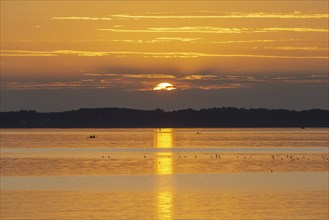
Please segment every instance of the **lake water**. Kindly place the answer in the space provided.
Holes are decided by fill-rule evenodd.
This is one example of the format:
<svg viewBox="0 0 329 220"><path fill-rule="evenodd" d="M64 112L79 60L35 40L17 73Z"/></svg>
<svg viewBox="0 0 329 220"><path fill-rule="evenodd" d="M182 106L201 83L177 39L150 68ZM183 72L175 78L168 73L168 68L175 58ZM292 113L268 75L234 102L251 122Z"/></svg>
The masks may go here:
<svg viewBox="0 0 329 220"><path fill-rule="evenodd" d="M328 219L328 164L329 133L327 128L300 129L180 129L161 128L160 129L0 129L1 157L1 219ZM93 134L96 138L88 138Z"/></svg>

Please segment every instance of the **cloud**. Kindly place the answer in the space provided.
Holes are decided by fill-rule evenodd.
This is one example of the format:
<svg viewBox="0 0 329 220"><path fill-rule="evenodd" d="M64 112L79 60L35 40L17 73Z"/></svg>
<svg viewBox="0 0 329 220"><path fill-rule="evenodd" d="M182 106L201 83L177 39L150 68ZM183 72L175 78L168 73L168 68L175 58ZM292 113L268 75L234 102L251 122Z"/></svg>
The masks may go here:
<svg viewBox="0 0 329 220"><path fill-rule="evenodd" d="M110 40L113 42L117 42L134 43L138 43L136 44L145 43L157 43L170 42L174 41L187 42L191 42L202 39L203 38L188 38L170 37L160 37L150 40L143 40L137 39L139 40L120 39Z"/></svg>
<svg viewBox="0 0 329 220"><path fill-rule="evenodd" d="M168 27L140 29L118 29L108 28L110 29L105 28L101 29L97 29L97 30L102 31L121 32L126 33L239 33L246 32L250 29L246 28L230 28L214 27L210 27L204 26L206 27Z"/></svg>
<svg viewBox="0 0 329 220"><path fill-rule="evenodd" d="M140 44L141 43L145 43L145 41L141 40L133 40L125 39L127 40L123 39L117 39L119 40L114 39L116 40L110 40L113 42L119 42L132 43L136 43Z"/></svg>
<svg viewBox="0 0 329 220"><path fill-rule="evenodd" d="M299 41L304 41L301 39L258 39L254 40L239 40L221 41L194 41L190 43L199 44L232 44L249 43L267 43L282 42Z"/></svg>
<svg viewBox="0 0 329 220"><path fill-rule="evenodd" d="M106 74L84 74L87 76L99 76L114 77L127 78L144 79L171 79L175 78L175 76L167 74L125 74L119 73L121 74L112 73L108 73Z"/></svg>
<svg viewBox="0 0 329 220"><path fill-rule="evenodd" d="M65 16L63 17L57 16L49 18L52 20L68 20L75 21L73 20L94 21L100 21L123 20L129 20L152 19L207 19L247 19L251 18L253 19L257 18L268 19L266 18L273 19L322 19L329 18L328 13L324 12L301 12L279 13L253 12L229 12L201 11L196 12L158 12L154 13L148 12L141 14L118 14L106 16L99 17L79 16Z"/></svg>
<svg viewBox="0 0 329 220"><path fill-rule="evenodd" d="M47 56L59 56L53 52L55 51L41 51L23 50L0 50L0 56L6 57L15 56Z"/></svg>
<svg viewBox="0 0 329 220"><path fill-rule="evenodd" d="M286 59L329 59L328 56L299 56L277 55L250 54L219 54L209 53L187 52L158 52L136 51L89 51L67 50L43 51L14 50L1 50L1 56L5 57L8 56L32 56L30 57L37 56L76 56L87 57L108 56L139 55L150 58L187 58L210 57L235 57L258 58Z"/></svg>
<svg viewBox="0 0 329 220"><path fill-rule="evenodd" d="M326 86L329 82L327 75L323 74L315 74L311 75L307 74L284 74L280 75L274 74L254 74L256 75L244 74L236 75L219 73L209 74L184 74L177 72L171 75L165 74L124 74L120 73L94 74L85 74L80 77L80 79L71 81L57 81L43 82L31 81L21 82L13 81L0 83L3 90L48 90L71 89L99 89L110 88L125 91L150 91L160 82L159 79L165 79L169 81L179 90L199 89L204 90L230 89L239 88L250 88L261 87L298 85L311 86ZM199 70L199 72L208 72L205 70Z"/></svg>
<svg viewBox="0 0 329 220"><path fill-rule="evenodd" d="M250 12L219 12L199 11L197 16L195 12L188 12L175 15L171 15L168 13L162 12L164 13L150 14L139 14L141 15L135 14L124 14L110 15L114 18L129 19L135 19L133 20L140 19L235 19L260 18L265 19L263 18L276 19L324 19L329 17L327 12L301 12L279 13L274 13L256 12L258 13Z"/></svg>
<svg viewBox="0 0 329 220"><path fill-rule="evenodd" d="M106 20L104 21L112 20L112 18L106 17L83 17L74 16L70 17L53 17L50 19L55 20L86 20L95 21Z"/></svg>
<svg viewBox="0 0 329 220"><path fill-rule="evenodd" d="M243 88L247 88L247 87L237 83L233 83L235 84L218 85L211 85L197 87L200 89L203 90L211 90L226 89L232 89Z"/></svg>
<svg viewBox="0 0 329 220"><path fill-rule="evenodd" d="M5 90L51 90L66 89L64 88L70 89L93 88L97 86L97 83L90 81L80 80L82 81L77 81L57 82L12 82L2 83L1 87Z"/></svg>
<svg viewBox="0 0 329 220"><path fill-rule="evenodd" d="M120 39L110 40L113 42L135 43L138 44L147 43L145 44L152 43L161 43L172 42L172 41L188 43L197 44L234 44L255 43L271 43L278 42L305 41L301 39L266 39L246 40L239 40L219 41L207 41L203 39L205 38L189 38L169 37L159 37L151 40L143 40L137 39L139 40L124 39Z"/></svg>
<svg viewBox="0 0 329 220"><path fill-rule="evenodd" d="M99 17L79 16L62 16L64 17L57 16L49 18L52 20L69 20L98 21L123 20L129 20L152 19L208 19L206 20L213 19L325 19L329 18L328 12L299 12L277 13L255 12L227 12L205 11L196 11L190 12L148 12L140 14L117 14Z"/></svg>
<svg viewBox="0 0 329 220"><path fill-rule="evenodd" d="M309 28L299 27L287 28L277 27L274 27L270 28L261 28L256 31L257 32L278 32L282 31L293 32L321 32L328 33L329 31L328 29L320 28Z"/></svg>
<svg viewBox="0 0 329 220"><path fill-rule="evenodd" d="M188 38L172 37L159 37L151 41L159 41L161 42L166 41L164 42L171 41L178 41L187 42L191 42L202 39L203 38Z"/></svg>
<svg viewBox="0 0 329 220"><path fill-rule="evenodd" d="M292 51L296 50L309 51L328 51L329 49L329 48L315 47L301 47L289 46L286 46L282 47L264 47L264 49L275 50L285 50L289 51L292 50Z"/></svg>
<svg viewBox="0 0 329 220"><path fill-rule="evenodd" d="M313 32L328 33L329 31L328 29L320 28L313 28L295 27L283 28L279 27L259 28L235 28L231 27L231 28L222 27L200 26L188 26L184 27L160 27L156 28L138 29L125 29L107 28L95 29L101 31L118 32L125 33L203 33L207 34L211 33L216 34L230 34L251 33L255 33L278 32Z"/></svg>
<svg viewBox="0 0 329 220"><path fill-rule="evenodd" d="M218 77L215 75L205 75L191 74L193 75L188 75L183 77L184 80L210 80L215 79Z"/></svg>

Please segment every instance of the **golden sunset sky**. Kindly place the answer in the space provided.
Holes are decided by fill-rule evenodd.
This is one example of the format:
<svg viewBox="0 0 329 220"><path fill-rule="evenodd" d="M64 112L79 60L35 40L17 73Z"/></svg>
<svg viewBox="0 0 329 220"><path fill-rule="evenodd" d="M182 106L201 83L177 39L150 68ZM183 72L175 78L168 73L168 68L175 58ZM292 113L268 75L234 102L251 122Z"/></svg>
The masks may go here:
<svg viewBox="0 0 329 220"><path fill-rule="evenodd" d="M149 109L158 107L168 109L213 107L227 105L241 107L258 107L295 109L316 108L327 108L328 93L328 1L303 1L298 1L1 1L1 99L1 110L35 109L43 111L62 110L83 107L108 107L113 106ZM153 91L154 86L162 82L172 83L177 89L172 91L160 92Z"/></svg>

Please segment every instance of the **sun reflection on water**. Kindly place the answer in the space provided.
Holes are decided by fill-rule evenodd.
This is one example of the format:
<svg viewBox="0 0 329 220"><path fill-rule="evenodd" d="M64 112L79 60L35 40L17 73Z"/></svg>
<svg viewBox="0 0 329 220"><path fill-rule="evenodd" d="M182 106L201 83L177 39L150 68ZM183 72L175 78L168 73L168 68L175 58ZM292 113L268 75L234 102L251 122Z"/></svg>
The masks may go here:
<svg viewBox="0 0 329 220"><path fill-rule="evenodd" d="M173 165L172 152L157 152L156 167L156 174L163 176L160 178L158 178L158 188L156 196L157 208L157 213L158 219L172 219L173 215L173 196L172 183ZM174 136L173 129L167 128L165 129L154 129L154 142L155 148L174 148Z"/></svg>
<svg viewBox="0 0 329 220"><path fill-rule="evenodd" d="M168 220L173 219L173 193L169 191L158 191L157 194L157 213L158 219L164 220Z"/></svg>

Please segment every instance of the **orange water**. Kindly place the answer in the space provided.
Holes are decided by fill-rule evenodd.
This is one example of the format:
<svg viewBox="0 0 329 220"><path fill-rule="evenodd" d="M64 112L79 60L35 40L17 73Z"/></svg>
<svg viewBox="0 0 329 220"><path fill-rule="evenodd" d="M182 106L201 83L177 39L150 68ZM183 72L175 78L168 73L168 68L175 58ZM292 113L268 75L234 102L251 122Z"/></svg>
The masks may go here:
<svg viewBox="0 0 329 220"><path fill-rule="evenodd" d="M1 219L225 219L328 219L328 129L322 129L19 129L11 130L1 130ZM86 138L95 134L95 139Z"/></svg>

